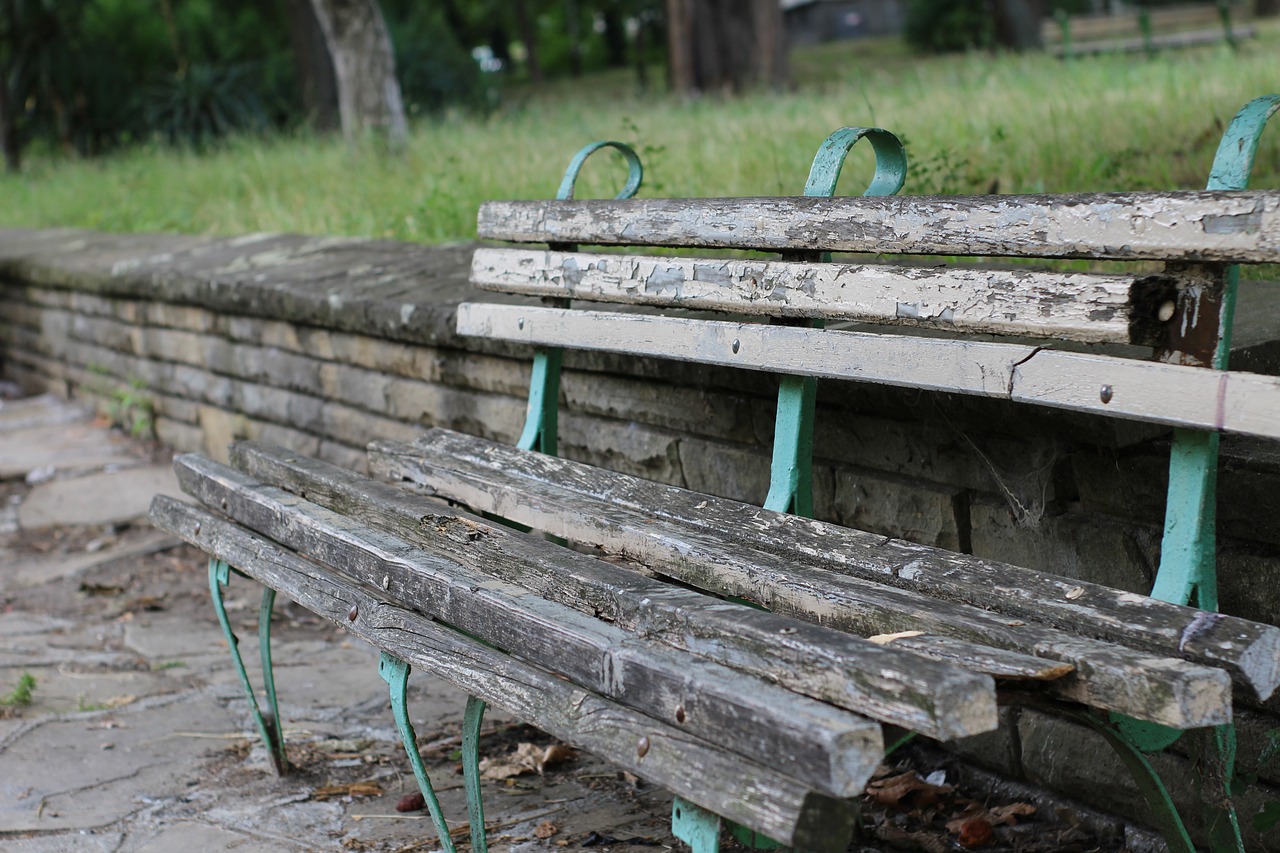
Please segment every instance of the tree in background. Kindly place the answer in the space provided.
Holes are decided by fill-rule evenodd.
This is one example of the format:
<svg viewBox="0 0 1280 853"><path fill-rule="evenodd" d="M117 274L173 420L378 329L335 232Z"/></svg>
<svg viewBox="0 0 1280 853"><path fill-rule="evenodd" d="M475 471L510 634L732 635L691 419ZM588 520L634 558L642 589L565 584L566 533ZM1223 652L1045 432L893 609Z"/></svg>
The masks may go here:
<svg viewBox="0 0 1280 853"><path fill-rule="evenodd" d="M394 146L402 145L407 137L406 119L390 36L377 0L311 0L311 5L328 49L336 84L339 118L343 133L349 142L368 131L382 135Z"/></svg>
<svg viewBox="0 0 1280 853"><path fill-rule="evenodd" d="M789 77L787 40L781 9L777 0L666 0L668 74L671 88L679 92L691 93L712 91L740 92L756 83L777 87L785 85Z"/></svg>

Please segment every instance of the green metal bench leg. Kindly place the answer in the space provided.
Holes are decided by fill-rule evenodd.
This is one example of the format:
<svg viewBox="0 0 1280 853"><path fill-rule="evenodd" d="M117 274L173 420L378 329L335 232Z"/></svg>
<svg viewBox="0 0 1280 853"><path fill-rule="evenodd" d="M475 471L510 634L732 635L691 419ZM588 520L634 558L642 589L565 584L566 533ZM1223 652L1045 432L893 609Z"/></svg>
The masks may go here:
<svg viewBox="0 0 1280 853"><path fill-rule="evenodd" d="M431 817L444 853L457 853L433 787L427 774L417 747L415 732L408 716L406 703L407 683L410 668L407 663L386 652L382 652L379 661L379 674L388 685L393 714L417 782Z"/></svg>
<svg viewBox="0 0 1280 853"><path fill-rule="evenodd" d="M677 838L689 845L693 853L718 853L722 821L716 814L677 797L673 800L672 813L672 831Z"/></svg>
<svg viewBox="0 0 1280 853"><path fill-rule="evenodd" d="M259 613L259 642L265 689L269 709L267 714L262 713L249 680L238 645L238 638L232 630L225 606L223 589L229 582L232 569L226 562L212 558L209 562L209 583L215 611L232 657L232 661L245 692L256 727L278 775L284 775L289 768L283 741L283 734L276 695L270 649L270 624L276 591L265 587Z"/></svg>
<svg viewBox="0 0 1280 853"><path fill-rule="evenodd" d="M462 728L462 760L465 785L467 796L472 849L472 853L487 853L487 841L479 766L479 740L480 730L486 709L486 703L477 697L469 695L465 709Z"/></svg>

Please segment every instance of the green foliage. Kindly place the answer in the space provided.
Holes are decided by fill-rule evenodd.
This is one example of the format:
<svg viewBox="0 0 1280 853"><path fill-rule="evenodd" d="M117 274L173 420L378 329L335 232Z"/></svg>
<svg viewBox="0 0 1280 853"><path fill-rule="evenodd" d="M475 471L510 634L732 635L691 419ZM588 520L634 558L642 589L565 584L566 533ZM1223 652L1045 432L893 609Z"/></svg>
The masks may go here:
<svg viewBox="0 0 1280 853"><path fill-rule="evenodd" d="M126 386L116 388L109 393L107 405L109 416L114 423L127 431L133 436L139 438L151 436L154 430L154 401L146 391L146 385L142 380L135 378L130 380Z"/></svg>
<svg viewBox="0 0 1280 853"><path fill-rule="evenodd" d="M25 671L20 674L17 684L8 694L0 698L0 706L13 707L29 706L33 700L33 693L37 685L36 680L30 673Z"/></svg>
<svg viewBox="0 0 1280 853"><path fill-rule="evenodd" d="M140 91L140 107L143 125L147 131L171 143L190 143L198 146L238 130L261 129L266 126L266 115L254 83L257 68L252 65L213 65L201 62L191 65L180 75L165 75Z"/></svg>
<svg viewBox="0 0 1280 853"><path fill-rule="evenodd" d="M415 3L406 8L399 17L393 17L390 8L386 13L395 51L397 72L407 110L410 114L438 112L448 106L483 107L489 102L478 64L460 43L441 12L431 4Z"/></svg>
<svg viewBox="0 0 1280 853"><path fill-rule="evenodd" d="M987 49L993 46L995 38L993 17L985 0L907 0L904 36L909 43L920 50L938 53L955 52L977 49Z"/></svg>

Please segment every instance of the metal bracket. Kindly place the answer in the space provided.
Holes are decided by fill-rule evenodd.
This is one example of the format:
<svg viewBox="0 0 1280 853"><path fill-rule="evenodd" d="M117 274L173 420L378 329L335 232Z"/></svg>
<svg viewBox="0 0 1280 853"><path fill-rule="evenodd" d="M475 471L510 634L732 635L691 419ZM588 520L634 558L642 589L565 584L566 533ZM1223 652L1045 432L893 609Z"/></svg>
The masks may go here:
<svg viewBox="0 0 1280 853"><path fill-rule="evenodd" d="M532 368L526 420L517 444L520 449L532 450L556 456L558 435L558 402L562 355L562 348L536 349ZM627 181L615 197L620 200L630 198L639 190L643 177L643 167L634 149L624 143L613 141L599 141L586 146L576 153L568 166L555 196L556 200L570 200L574 196L576 181L585 162L595 152L605 148L612 148L621 154L628 166ZM573 251L577 247L570 244L555 244L551 247L559 251Z"/></svg>
<svg viewBox="0 0 1280 853"><path fill-rule="evenodd" d="M231 627L224 600L223 587L228 585L232 569L226 562L210 557L209 564L209 583L215 611L232 657L232 661L246 696L255 725L278 775L285 775L289 769L275 688L270 647L270 625L276 590L265 586L259 612L259 648L265 691L269 710L265 715L260 709L239 650L237 637Z"/></svg>
<svg viewBox="0 0 1280 853"><path fill-rule="evenodd" d="M378 667L380 677L388 684L393 714L417 782L437 833L443 853L456 853L456 849L440 806L417 747L416 734L408 717L406 701L407 681L410 670L409 664L384 651L380 656ZM483 824L479 830L483 836Z"/></svg>
<svg viewBox="0 0 1280 853"><path fill-rule="evenodd" d="M812 486L812 455L817 381L809 377L783 376L780 381L771 466L769 490L763 508L809 517L813 515ZM845 127L837 130L827 137L815 155L804 191L806 197L830 197L834 195L847 154L859 140L865 139L872 145L876 160L876 167L871 182L863 192L863 196L884 196L896 194L904 184L907 168L905 150L900 140L890 132L879 128ZM784 259L811 261L829 260L829 254L817 252L791 252L783 254ZM811 327L822 328L822 320L809 321Z"/></svg>
<svg viewBox="0 0 1280 853"><path fill-rule="evenodd" d="M468 696L462 727L462 758L464 781L467 796L472 848L472 853L487 853L487 842L479 767L479 734L487 704L476 696Z"/></svg>
<svg viewBox="0 0 1280 853"><path fill-rule="evenodd" d="M718 853L722 820L716 815L679 797L675 797L672 806L672 831L674 836L688 844L693 853Z"/></svg>

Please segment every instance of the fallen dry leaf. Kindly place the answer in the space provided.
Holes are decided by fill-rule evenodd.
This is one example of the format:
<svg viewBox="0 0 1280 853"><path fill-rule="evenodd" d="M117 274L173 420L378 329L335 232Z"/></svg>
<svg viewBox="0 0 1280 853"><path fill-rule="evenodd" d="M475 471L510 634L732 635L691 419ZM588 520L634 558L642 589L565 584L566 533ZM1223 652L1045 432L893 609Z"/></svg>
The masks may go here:
<svg viewBox="0 0 1280 853"><path fill-rule="evenodd" d="M483 759L480 764L482 778L499 781L530 773L543 773L548 768L560 764L573 757L575 753L572 749L562 744L553 744L544 748L532 743L521 742L513 753L501 759Z"/></svg>
<svg viewBox="0 0 1280 853"><path fill-rule="evenodd" d="M416 792L403 796L396 806L396 811L402 813L414 811L422 811L425 807L425 798L421 792Z"/></svg>
<svg viewBox="0 0 1280 853"><path fill-rule="evenodd" d="M1012 826L1017 824L1017 818L1029 816L1035 814L1036 807L1028 803L1014 803L1008 805L995 807L989 810L988 818L993 825L1007 824Z"/></svg>
<svg viewBox="0 0 1280 853"><path fill-rule="evenodd" d="M136 702L138 698L136 695L119 695L106 699L103 704L107 708L119 708Z"/></svg>
<svg viewBox="0 0 1280 853"><path fill-rule="evenodd" d="M353 797L362 796L380 796L383 792L381 785L372 781L322 786L315 789L312 794L312 799L320 801L349 796Z"/></svg>
<svg viewBox="0 0 1280 853"><path fill-rule="evenodd" d="M967 849L974 849L991 843L994 839L994 834L991 824L980 816L965 821L959 826L958 839L959 843Z"/></svg>
<svg viewBox="0 0 1280 853"><path fill-rule="evenodd" d="M867 785L866 794L879 805L907 809L921 808L938 802L944 795L949 794L954 790L952 786L931 784L922 779L912 770L875 781Z"/></svg>
<svg viewBox="0 0 1280 853"><path fill-rule="evenodd" d="M559 832L559 828L549 820L544 820L535 827L534 834L537 838L542 839L550 838Z"/></svg>

